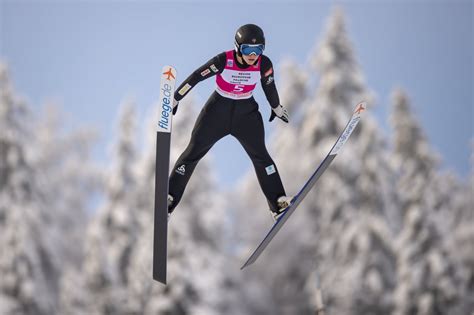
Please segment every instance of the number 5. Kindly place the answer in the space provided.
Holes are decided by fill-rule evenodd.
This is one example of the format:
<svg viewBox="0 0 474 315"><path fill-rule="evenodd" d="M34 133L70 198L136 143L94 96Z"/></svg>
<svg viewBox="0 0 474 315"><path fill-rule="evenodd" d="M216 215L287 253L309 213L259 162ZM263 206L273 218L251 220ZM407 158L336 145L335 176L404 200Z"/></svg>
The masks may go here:
<svg viewBox="0 0 474 315"><path fill-rule="evenodd" d="M234 92L242 92L244 89L244 85L235 85L234 88Z"/></svg>

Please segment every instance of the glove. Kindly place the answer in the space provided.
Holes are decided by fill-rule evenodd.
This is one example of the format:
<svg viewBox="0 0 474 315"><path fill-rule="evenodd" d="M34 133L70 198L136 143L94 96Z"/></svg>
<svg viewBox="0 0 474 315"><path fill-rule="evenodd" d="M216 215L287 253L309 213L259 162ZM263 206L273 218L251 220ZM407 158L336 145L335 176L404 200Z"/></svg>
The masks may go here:
<svg viewBox="0 0 474 315"><path fill-rule="evenodd" d="M174 115L175 115L178 109L179 101L178 101L173 98L173 103L172 108L173 106L172 113Z"/></svg>
<svg viewBox="0 0 474 315"><path fill-rule="evenodd" d="M280 118L282 120L287 123L289 122L289 115L287 110L283 105L279 104L277 107L273 108L272 109L271 115L269 121L271 122L276 117Z"/></svg>

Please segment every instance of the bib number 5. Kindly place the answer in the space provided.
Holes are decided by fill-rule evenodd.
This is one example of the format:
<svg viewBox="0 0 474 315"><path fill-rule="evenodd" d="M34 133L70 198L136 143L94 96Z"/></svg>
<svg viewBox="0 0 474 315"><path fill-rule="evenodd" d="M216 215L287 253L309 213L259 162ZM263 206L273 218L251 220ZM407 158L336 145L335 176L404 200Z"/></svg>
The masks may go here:
<svg viewBox="0 0 474 315"><path fill-rule="evenodd" d="M244 90L244 85L234 85L234 90L232 91L237 92L243 92Z"/></svg>

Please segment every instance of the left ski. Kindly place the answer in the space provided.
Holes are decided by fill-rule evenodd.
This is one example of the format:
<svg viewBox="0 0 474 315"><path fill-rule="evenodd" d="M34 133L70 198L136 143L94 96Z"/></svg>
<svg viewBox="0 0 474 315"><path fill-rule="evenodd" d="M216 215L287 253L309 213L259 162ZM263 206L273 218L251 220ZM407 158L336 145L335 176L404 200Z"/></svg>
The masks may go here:
<svg viewBox="0 0 474 315"><path fill-rule="evenodd" d="M345 128L328 154L300 191L293 197L290 204L274 224L263 240L241 268L241 270L255 262L271 241L308 193L330 164L350 136L360 120L362 111L366 109L366 102L360 102L356 107L352 116Z"/></svg>
<svg viewBox="0 0 474 315"><path fill-rule="evenodd" d="M170 151L172 124L172 107L176 78L176 70L171 66L165 66L162 71L162 75L160 85L160 105L159 120L157 124L156 153L155 178L155 195L154 218L153 255L153 279L166 285L167 265L167 244L168 210L167 202L168 194L168 190Z"/></svg>

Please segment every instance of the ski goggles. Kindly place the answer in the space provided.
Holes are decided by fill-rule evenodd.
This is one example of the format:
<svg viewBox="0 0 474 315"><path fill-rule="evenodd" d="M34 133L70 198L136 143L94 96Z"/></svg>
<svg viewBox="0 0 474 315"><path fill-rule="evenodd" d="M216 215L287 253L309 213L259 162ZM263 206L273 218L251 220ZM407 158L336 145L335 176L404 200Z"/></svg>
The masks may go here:
<svg viewBox="0 0 474 315"><path fill-rule="evenodd" d="M264 50L265 46L266 45L260 44L253 45L247 44L243 44L241 45L240 46L240 52L244 55L256 55L258 56L262 54Z"/></svg>

